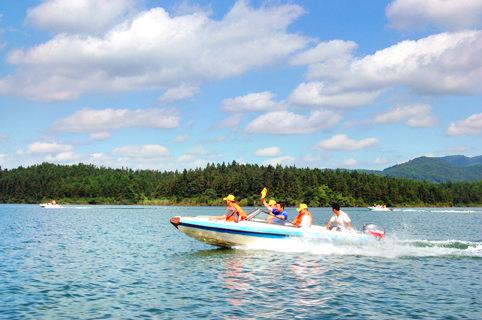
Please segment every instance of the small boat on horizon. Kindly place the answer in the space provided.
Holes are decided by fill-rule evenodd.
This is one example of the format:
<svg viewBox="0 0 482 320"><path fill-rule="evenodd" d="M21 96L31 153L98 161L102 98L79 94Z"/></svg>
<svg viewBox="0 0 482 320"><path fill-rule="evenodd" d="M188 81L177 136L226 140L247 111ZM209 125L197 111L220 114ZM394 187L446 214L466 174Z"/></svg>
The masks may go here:
<svg viewBox="0 0 482 320"><path fill-rule="evenodd" d="M64 207L60 205L54 200L51 201L47 203L43 203L38 206L49 209L53 209L64 208Z"/></svg>
<svg viewBox="0 0 482 320"><path fill-rule="evenodd" d="M368 209L371 211L383 211L381 212L393 211L393 208L390 208L385 205L377 205L373 206L369 206Z"/></svg>
<svg viewBox="0 0 482 320"><path fill-rule="evenodd" d="M384 229L372 224L365 225L362 232L355 231L347 232L341 232L333 230L327 230L325 226L312 225L310 228L300 228L288 223L283 225L269 223L265 220L254 217L263 210L258 209L249 215L247 220L235 222L220 220L215 220L210 216L197 216L193 217L181 216L172 217L170 221L172 225L185 234L199 241L212 245L220 247L231 247L251 245L258 243L266 244L289 238L303 238L323 242L339 244L366 244L383 238L385 234Z"/></svg>

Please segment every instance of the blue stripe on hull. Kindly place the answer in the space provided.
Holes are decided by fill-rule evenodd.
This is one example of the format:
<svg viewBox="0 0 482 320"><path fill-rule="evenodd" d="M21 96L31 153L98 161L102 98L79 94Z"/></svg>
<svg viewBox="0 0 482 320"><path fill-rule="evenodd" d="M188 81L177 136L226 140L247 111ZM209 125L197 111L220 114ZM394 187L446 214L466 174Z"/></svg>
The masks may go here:
<svg viewBox="0 0 482 320"><path fill-rule="evenodd" d="M288 235L282 234L268 233L264 233L248 231L242 231L227 229L198 225L186 223L181 222L178 226L182 226L194 228L211 231L218 232L222 233L237 234L248 236L258 237L269 238L286 238L290 236Z"/></svg>

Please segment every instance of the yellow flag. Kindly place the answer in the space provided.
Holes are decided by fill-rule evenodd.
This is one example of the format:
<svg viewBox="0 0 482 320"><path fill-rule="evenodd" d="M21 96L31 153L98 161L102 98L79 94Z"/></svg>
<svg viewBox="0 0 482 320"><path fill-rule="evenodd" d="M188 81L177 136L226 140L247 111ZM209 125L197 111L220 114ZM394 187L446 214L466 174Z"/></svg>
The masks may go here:
<svg viewBox="0 0 482 320"><path fill-rule="evenodd" d="M262 199L266 198L267 194L268 191L266 187L264 187L261 192L261 199Z"/></svg>

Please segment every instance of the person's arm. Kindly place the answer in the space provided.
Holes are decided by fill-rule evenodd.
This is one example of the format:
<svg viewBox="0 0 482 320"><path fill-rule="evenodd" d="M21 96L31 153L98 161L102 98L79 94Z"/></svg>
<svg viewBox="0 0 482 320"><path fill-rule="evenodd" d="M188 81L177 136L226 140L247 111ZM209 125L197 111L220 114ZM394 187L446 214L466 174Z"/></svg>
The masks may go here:
<svg viewBox="0 0 482 320"><path fill-rule="evenodd" d="M330 230L333 223L335 219L334 220L334 216L332 216L329 220L326 226L326 229L329 230Z"/></svg>
<svg viewBox="0 0 482 320"><path fill-rule="evenodd" d="M272 212L272 208L267 204L265 198L262 198L262 203L267 210L269 210L270 214Z"/></svg>

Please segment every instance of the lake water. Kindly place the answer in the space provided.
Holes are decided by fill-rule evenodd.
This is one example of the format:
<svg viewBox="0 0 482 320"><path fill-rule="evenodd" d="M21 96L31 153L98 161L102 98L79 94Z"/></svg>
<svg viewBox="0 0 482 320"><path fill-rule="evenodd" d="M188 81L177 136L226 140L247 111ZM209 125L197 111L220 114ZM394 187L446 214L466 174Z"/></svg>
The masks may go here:
<svg viewBox="0 0 482 320"><path fill-rule="evenodd" d="M371 212L365 209L346 209L356 228L370 221L386 227L388 240L369 247L337 246L300 241L287 240L272 248L257 248L217 249L189 238L170 225L169 218L175 215L215 215L224 213L224 208L101 206L72 206L62 209L45 209L31 205L0 205L0 318L17 319L101 318L216 319L303 319L347 319L482 319L482 208L448 208L400 209L393 212ZM315 224L326 223L330 211L325 208L312 209ZM296 211L289 209L292 219Z"/></svg>

